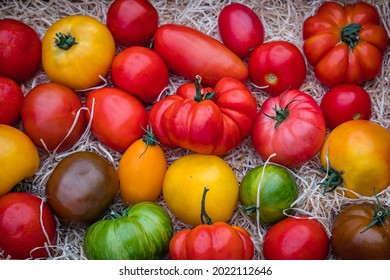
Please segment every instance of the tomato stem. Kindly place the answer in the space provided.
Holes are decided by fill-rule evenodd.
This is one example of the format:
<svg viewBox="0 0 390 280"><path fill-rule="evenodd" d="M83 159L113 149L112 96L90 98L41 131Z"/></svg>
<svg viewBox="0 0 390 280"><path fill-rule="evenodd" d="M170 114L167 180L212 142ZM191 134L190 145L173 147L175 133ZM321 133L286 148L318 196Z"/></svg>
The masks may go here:
<svg viewBox="0 0 390 280"><path fill-rule="evenodd" d="M205 209L206 195L209 190L207 186L204 186L204 189L201 202L201 213L200 217L202 224L212 225L212 221L210 217L207 213ZM206 221L203 220L205 219Z"/></svg>
<svg viewBox="0 0 390 280"><path fill-rule="evenodd" d="M275 120L276 120L275 127L274 125L275 130L284 120L286 120L289 115L289 111L288 107L289 105L297 100L293 99L295 100L291 100L284 108L282 107L277 108L276 105L272 108L275 112L275 115L271 115L264 113L266 116ZM281 104L283 98L283 94L282 93L281 98L279 103Z"/></svg>
<svg viewBox="0 0 390 280"><path fill-rule="evenodd" d="M150 123L147 128L146 130L141 124L142 131L143 130L145 133L142 138L143 138L143 141L146 145L145 150L139 156L139 158L146 152L149 146L154 146L160 144L160 143L156 138L153 133L152 126Z"/></svg>
<svg viewBox="0 0 390 280"><path fill-rule="evenodd" d="M59 32L55 34L57 37L56 39L55 37L55 43L57 46L58 47L64 50L67 50L75 44L77 44L75 37L71 36L71 34L65 35L60 32Z"/></svg>
<svg viewBox="0 0 390 280"><path fill-rule="evenodd" d="M375 225L382 224L380 225L384 225L384 221L386 217L389 210L383 210L380 203L379 199L376 193L376 188L374 188L374 195L377 201L377 207L376 211L374 208L375 213L370 224L362 231L359 233L363 233Z"/></svg>
<svg viewBox="0 0 390 280"><path fill-rule="evenodd" d="M359 41L359 37L358 32L361 30L362 26L358 24L354 23L353 23L341 29L341 40L345 43L351 48L353 48L357 45Z"/></svg>
<svg viewBox="0 0 390 280"><path fill-rule="evenodd" d="M329 168L329 170L327 170L322 166L320 167L322 171L328 173L328 175L327 179L323 182L319 183L319 184L324 186L323 193L324 194L335 190L342 182L343 181L342 176L343 172L339 172L333 169L334 168Z"/></svg>
<svg viewBox="0 0 390 280"><path fill-rule="evenodd" d="M198 75L196 75L195 83L196 94L194 98L195 101L199 102L205 100L211 100L214 96L217 93L215 92L207 92L206 94L202 94L202 90L200 86L201 84L201 77Z"/></svg>
<svg viewBox="0 0 390 280"><path fill-rule="evenodd" d="M241 205L240 206L240 207L247 215L251 215L256 212L259 207L258 208L256 204L252 204L247 206Z"/></svg>

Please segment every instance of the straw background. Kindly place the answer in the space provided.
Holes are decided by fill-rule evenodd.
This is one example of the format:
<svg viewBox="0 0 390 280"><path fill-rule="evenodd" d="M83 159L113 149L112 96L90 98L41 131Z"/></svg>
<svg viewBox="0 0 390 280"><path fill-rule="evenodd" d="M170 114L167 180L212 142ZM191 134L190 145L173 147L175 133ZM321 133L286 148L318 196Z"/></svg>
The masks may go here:
<svg viewBox="0 0 390 280"><path fill-rule="evenodd" d="M67 15L80 14L90 15L105 23L107 10L112 1L98 1L86 0L72 1L58 0L44 1L40 0L32 1L2 0L0 4L0 19L8 17L18 19L31 26L37 31L42 39L48 27L57 20ZM360 198L352 200L335 193L322 194L322 190L318 183L324 179L324 174L320 171L318 155L309 162L300 168L291 170L295 176L299 191L299 198L294 206L294 215L303 214L319 220L324 226L329 234L334 217L346 204L366 201L374 201L374 198ZM254 10L261 19L265 29L265 41L278 40L285 40L293 43L302 50L301 28L304 19L313 14L324 1L287 0L260 0L256 1L234 1L245 4ZM198 0L190 1L150 0L158 11L160 25L166 23L177 23L194 27L220 40L217 24L218 14L224 6L233 2L226 0L213 1L209 0ZM82 150L94 151L109 159L117 167L121 154L101 145L90 132L86 131L82 138L72 149L60 154L50 154L40 150L41 166L29 184L22 185L24 189L41 197L45 196L45 184L52 170L60 160L70 153ZM381 73L374 79L361 85L372 97L372 115L371 120L380 124L390 130L390 96L389 92L390 64L390 54L388 49L385 54ZM50 259L86 259L83 249L84 228L71 228L58 223L58 240L50 254ZM249 137L238 147L223 157L235 171L239 183L247 171L263 162L255 152ZM242 226L250 232L255 243L255 259L263 259L262 240L268 228L252 221L238 206L229 223ZM327 89L315 79L311 66L308 66L308 74L301 90L313 96L318 103ZM390 26L390 3L386 0L367 1L377 8L388 31ZM41 69L32 79L21 86L25 94L36 85L50 81ZM180 148L172 149L164 148L169 165L178 158L190 152ZM178 86L187 80L171 73L168 88L164 94L173 94ZM268 95L252 85L248 79L246 84L256 97L259 108ZM390 192L389 188L378 195L381 203L386 206L390 206ZM188 227L172 215L175 232ZM110 209L120 210L124 207L118 197ZM157 202L164 206L164 201L161 196ZM83 101L87 91L79 94ZM337 1L344 4L358 1ZM330 251L328 259L334 259ZM109 86L111 77L107 77ZM122 49L118 46L117 53Z"/></svg>

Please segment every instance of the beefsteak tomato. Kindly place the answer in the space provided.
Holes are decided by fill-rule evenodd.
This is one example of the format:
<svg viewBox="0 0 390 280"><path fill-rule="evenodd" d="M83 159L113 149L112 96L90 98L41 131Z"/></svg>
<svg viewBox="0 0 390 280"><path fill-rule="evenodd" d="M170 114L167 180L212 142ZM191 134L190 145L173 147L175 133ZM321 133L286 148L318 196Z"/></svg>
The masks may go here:
<svg viewBox="0 0 390 280"><path fill-rule="evenodd" d="M347 83L360 84L373 78L380 72L383 59L382 53L386 50L389 38L385 28L380 25L380 17L376 9L368 3L360 2L343 6L333 1L329 1L320 6L315 15L306 19L303 24L303 37L304 41L303 48L304 53L309 63L314 66L314 71L316 76L320 82L327 86L333 86L342 83Z"/></svg>
<svg viewBox="0 0 390 280"><path fill-rule="evenodd" d="M163 145L170 146L177 146L204 154L223 155L239 145L250 133L257 110L257 106L255 98L248 88L242 83L236 79L229 77L225 77L218 81L214 88L206 88L202 90L199 76L194 84L185 84L178 88L177 93L169 96L161 100L154 104L150 111L149 118L157 138Z"/></svg>

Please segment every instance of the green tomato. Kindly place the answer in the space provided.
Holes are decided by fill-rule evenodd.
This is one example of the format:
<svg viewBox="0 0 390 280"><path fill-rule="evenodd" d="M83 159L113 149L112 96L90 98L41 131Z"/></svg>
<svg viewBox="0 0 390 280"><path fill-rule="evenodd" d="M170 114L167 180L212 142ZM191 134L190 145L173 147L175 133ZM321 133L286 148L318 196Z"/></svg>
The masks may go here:
<svg viewBox="0 0 390 280"><path fill-rule="evenodd" d="M169 242L173 234L173 227L171 218L165 209L159 205L151 202L139 202L127 208L123 216L115 219L99 221L93 224L88 228L84 238L84 247L87 258L91 260L145 260L162 259L167 254L169 246Z"/></svg>
<svg viewBox="0 0 390 280"><path fill-rule="evenodd" d="M252 169L246 173L240 185L239 194L239 198L242 208L246 210L253 220L256 220L258 193L259 188L259 203L260 222L264 224L272 224L286 217L284 211L288 214L291 212L290 208L292 203L298 198L298 189L294 178L290 172L285 168L277 165L267 164L264 170L264 165L258 166ZM261 180L260 189L259 186Z"/></svg>

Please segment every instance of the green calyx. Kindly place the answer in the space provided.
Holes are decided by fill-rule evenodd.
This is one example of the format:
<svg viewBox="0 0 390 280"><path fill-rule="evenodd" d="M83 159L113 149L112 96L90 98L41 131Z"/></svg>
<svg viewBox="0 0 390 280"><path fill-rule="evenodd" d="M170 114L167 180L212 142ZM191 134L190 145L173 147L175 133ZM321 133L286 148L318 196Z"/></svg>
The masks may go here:
<svg viewBox="0 0 390 280"><path fill-rule="evenodd" d="M57 33L56 34L57 38L54 39L55 41L56 46L60 48L60 49L67 50L75 44L77 44L76 39L75 37L71 36L71 34L65 35L59 32Z"/></svg>
<svg viewBox="0 0 390 280"><path fill-rule="evenodd" d="M368 224L366 228L362 231L359 233L363 233L375 225L384 225L384 221L387 216L387 214L389 210L383 210L380 203L379 199L376 194L376 189L374 189L374 195L377 201L377 208L372 210L376 211L375 212L375 213L370 224Z"/></svg>
<svg viewBox="0 0 390 280"><path fill-rule="evenodd" d="M362 26L358 24L353 23L341 29L341 40L345 43L351 48L353 48L356 46L360 39L359 38L358 32L361 30Z"/></svg>
<svg viewBox="0 0 390 280"><path fill-rule="evenodd" d="M322 171L328 174L328 175L327 179L323 182L319 183L319 185L324 185L323 194L334 191L343 181L342 176L343 172L339 172L333 169L334 168L329 168L329 170L327 170L322 166L320 167Z"/></svg>
<svg viewBox="0 0 390 280"><path fill-rule="evenodd" d="M149 124L147 129L145 129L141 124L141 127L145 133L142 138L144 143L146 144L146 147L144 151L139 157L141 157L147 150L149 146L154 146L160 144L159 140L158 142L157 140L153 133L152 126Z"/></svg>
<svg viewBox="0 0 390 280"><path fill-rule="evenodd" d="M282 107L277 108L275 104L275 108L271 108L275 111L275 115L271 115L264 113L266 116L275 120L276 120L276 122L274 127L275 129L285 120L286 120L289 115L289 111L288 107L289 105L298 100L291 100L284 108ZM280 104L282 100L281 98L280 102ZM283 98L283 97L284 96L280 97Z"/></svg>
<svg viewBox="0 0 390 280"><path fill-rule="evenodd" d="M202 94L202 91L200 86L201 82L201 77L198 75L197 74L194 85L195 83L196 94L194 98L195 101L199 102L205 100L210 100L213 98L216 93L217 92L207 92L206 94Z"/></svg>

